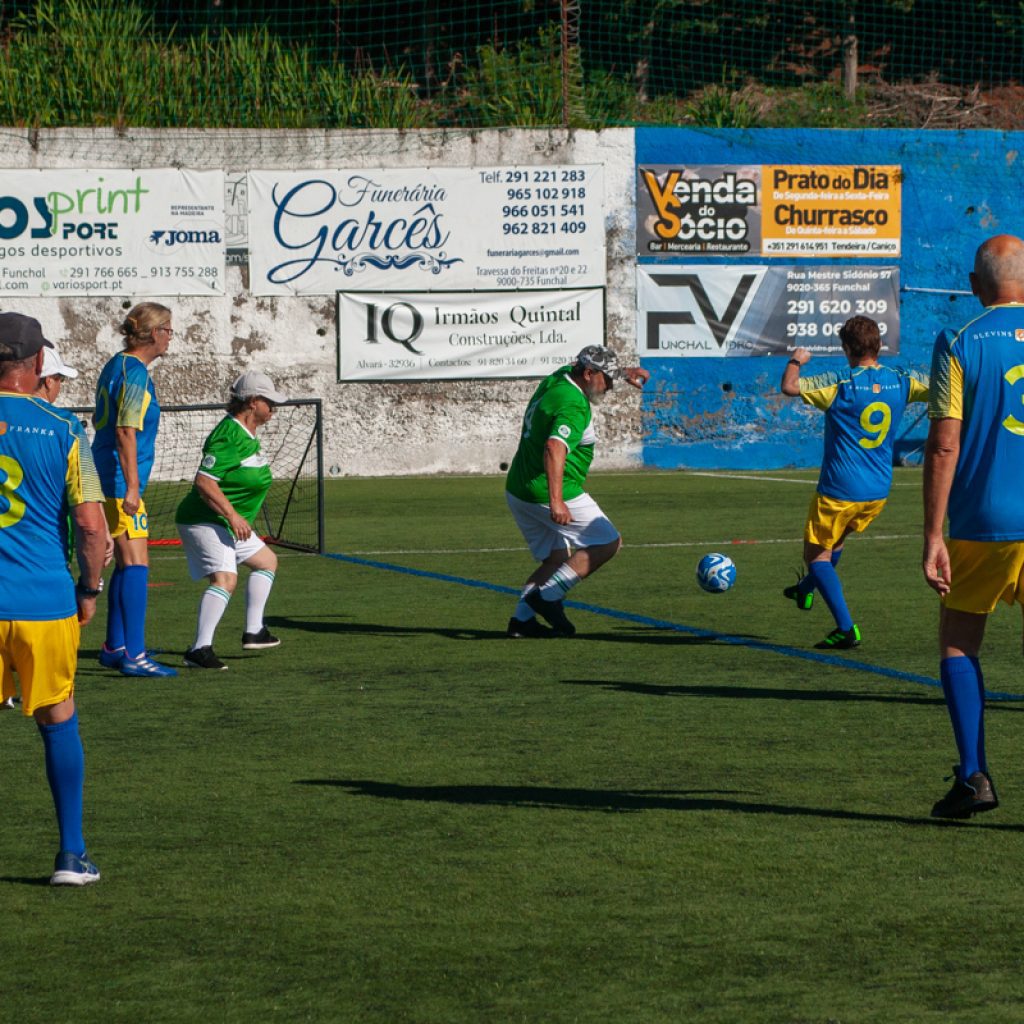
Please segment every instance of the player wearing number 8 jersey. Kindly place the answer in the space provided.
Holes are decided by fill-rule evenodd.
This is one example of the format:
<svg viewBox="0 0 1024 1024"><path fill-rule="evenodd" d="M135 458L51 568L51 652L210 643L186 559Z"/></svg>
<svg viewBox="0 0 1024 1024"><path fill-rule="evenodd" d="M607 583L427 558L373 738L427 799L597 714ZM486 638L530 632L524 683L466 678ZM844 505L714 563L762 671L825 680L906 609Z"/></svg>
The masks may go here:
<svg viewBox="0 0 1024 1024"><path fill-rule="evenodd" d="M835 629L815 647L826 649L847 649L859 645L862 636L849 611L836 569L847 535L864 530L880 513L891 489L893 444L897 425L908 403L928 401L928 382L903 369L885 366L878 362L882 336L875 320L857 315L846 322L838 333L850 368L842 373L829 372L801 379L799 369L811 359L811 352L798 347L783 372L781 391L825 412L825 439L823 460L816 492L810 504L804 536L804 559L809 570L797 583L782 592L802 610L811 609L814 589L819 590L835 620Z"/></svg>
<svg viewBox="0 0 1024 1024"><path fill-rule="evenodd" d="M19 674L23 714L35 718L44 744L46 770L59 825L60 847L51 881L55 885L87 885L99 880L98 870L87 855L82 830L84 759L73 693L80 628L92 618L100 588L106 536L101 502L103 497L81 424L33 395L42 371L46 342L36 319L5 311L0 314L0 672ZM68 572L66 544L69 516L74 529L80 574L77 588Z"/></svg>
<svg viewBox="0 0 1024 1024"><path fill-rule="evenodd" d="M973 292L987 309L959 331L943 331L935 342L932 366L933 393L929 408L931 423L925 457L925 535L923 569L926 580L940 595L940 675L959 755L953 787L932 808L933 817L964 818L998 805L988 772L984 741L984 683L979 656L988 616L1000 601L1024 604L1024 508L1019 485L1024 473L1024 242L1011 235L997 235L979 246L970 278ZM949 544L943 539L943 522L948 511Z"/></svg>

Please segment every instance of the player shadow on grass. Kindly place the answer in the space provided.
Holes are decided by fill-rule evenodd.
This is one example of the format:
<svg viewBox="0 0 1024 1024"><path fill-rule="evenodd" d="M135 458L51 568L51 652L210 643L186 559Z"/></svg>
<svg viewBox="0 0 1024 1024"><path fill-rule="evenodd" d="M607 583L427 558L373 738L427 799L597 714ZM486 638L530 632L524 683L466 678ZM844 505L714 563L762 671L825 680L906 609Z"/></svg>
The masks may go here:
<svg viewBox="0 0 1024 1024"><path fill-rule="evenodd" d="M280 616L268 616L266 622L268 626L285 630L294 630L320 634L388 636L431 635L460 640L508 640L505 628L481 629L458 627L392 625L380 623L340 621L338 616L325 616L321 619L314 617L299 619ZM715 643L719 638L715 636L693 636L659 629L602 631L588 631L581 629L576 636L576 640L603 640L652 644L692 645ZM516 644L542 643L559 639L553 637L539 640L515 640ZM762 639L761 637L734 634L744 639Z"/></svg>
<svg viewBox="0 0 1024 1024"><path fill-rule="evenodd" d="M935 696L891 694L868 691L859 692L833 689L805 689L755 686L687 685L661 685L615 680L581 679L562 679L562 683L567 685L599 687L617 692L656 696L757 699L795 701L867 702L944 707L945 701L941 694ZM1024 707L1007 705L1003 702L991 701L986 704L986 711L1023 712Z"/></svg>
<svg viewBox="0 0 1024 1024"><path fill-rule="evenodd" d="M721 799L723 795L743 792L730 790L618 790L523 786L460 785L450 786L409 786L372 780L344 779L299 779L295 785L345 788L349 795L412 802L616 813L634 813L652 810L694 812L723 811L727 812L862 821L935 828L972 827L987 830L1024 833L1024 824L997 824L971 825L966 822L829 808L808 807L741 800Z"/></svg>

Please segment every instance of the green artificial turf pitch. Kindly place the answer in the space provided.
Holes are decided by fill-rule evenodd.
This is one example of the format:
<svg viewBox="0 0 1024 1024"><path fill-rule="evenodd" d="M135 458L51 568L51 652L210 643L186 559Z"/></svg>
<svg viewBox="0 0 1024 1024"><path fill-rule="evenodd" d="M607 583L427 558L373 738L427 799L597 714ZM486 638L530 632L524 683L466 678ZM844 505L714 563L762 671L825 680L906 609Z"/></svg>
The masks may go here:
<svg viewBox="0 0 1024 1024"><path fill-rule="evenodd" d="M839 569L864 646L822 659L811 647L833 627L822 602L803 614L779 594L793 579L813 474L595 473L590 489L625 537L622 553L570 594L576 639L512 642L503 636L519 585L532 569L495 477L333 481L328 486L328 550L340 558L284 553L267 620L283 646L263 653L241 650L242 592L236 594L216 638L228 672L185 671L174 681L129 680L96 665L102 622L84 630L77 694L87 761L86 837L104 878L88 890L47 888L56 834L36 728L12 711L1 714L0 1020L14 1022L310 1021L349 1024L689 1024L1004 1022L1020 1019L1024 842L1023 698L993 701L987 716L990 760L1003 805L965 825L928 818L956 755L937 677L936 599L920 577L920 472L901 470L882 518L850 542ZM148 637L172 664L191 641L201 585L189 582L181 550L153 549ZM1024 694L1019 615L1003 608L992 618L983 659L990 691ZM738 583L727 595L704 595L693 579L699 557L721 549L737 561Z"/></svg>

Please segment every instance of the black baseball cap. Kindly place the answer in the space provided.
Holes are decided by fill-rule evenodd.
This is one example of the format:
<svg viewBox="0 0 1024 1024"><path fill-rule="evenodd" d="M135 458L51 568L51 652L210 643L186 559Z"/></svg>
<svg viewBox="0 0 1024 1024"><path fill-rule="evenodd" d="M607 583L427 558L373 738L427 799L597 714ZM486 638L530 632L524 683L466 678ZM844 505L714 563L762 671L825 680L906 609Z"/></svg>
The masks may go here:
<svg viewBox="0 0 1024 1024"><path fill-rule="evenodd" d="M35 355L44 347L53 347L52 343L43 337L41 326L36 319L16 312L0 312L0 361L18 361Z"/></svg>

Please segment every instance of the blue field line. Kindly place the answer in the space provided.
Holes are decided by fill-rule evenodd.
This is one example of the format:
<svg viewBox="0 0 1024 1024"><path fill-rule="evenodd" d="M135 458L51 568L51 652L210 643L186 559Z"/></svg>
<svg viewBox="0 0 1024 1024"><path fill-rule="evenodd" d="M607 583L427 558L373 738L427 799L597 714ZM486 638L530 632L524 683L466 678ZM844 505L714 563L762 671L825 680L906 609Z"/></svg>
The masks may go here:
<svg viewBox="0 0 1024 1024"><path fill-rule="evenodd" d="M738 646L845 669L941 689L941 682L934 678L811 650L807 650L714 631L595 605L574 601L565 601L564 606L632 623L684 634L725 644ZM351 564L515 596L519 596L520 588L507 586L342 554L326 552L324 557ZM987 699L995 701L1024 701L1024 694L985 691Z"/></svg>

